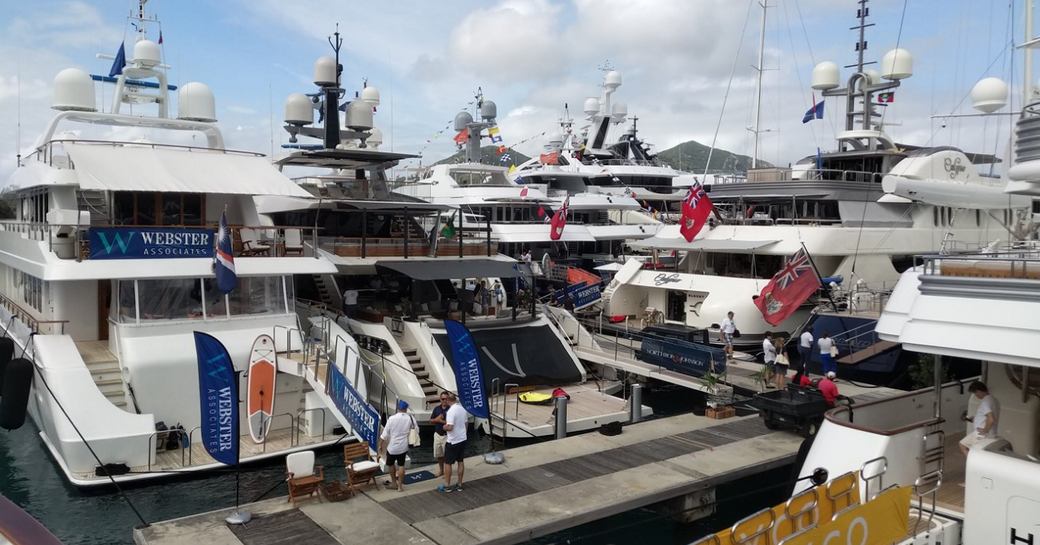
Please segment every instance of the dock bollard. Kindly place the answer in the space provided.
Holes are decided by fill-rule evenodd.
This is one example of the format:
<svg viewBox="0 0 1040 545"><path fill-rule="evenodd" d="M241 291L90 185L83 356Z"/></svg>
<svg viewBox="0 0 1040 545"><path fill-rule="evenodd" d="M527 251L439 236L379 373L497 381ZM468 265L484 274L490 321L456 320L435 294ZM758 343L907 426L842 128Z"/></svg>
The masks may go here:
<svg viewBox="0 0 1040 545"><path fill-rule="evenodd" d="M561 439L567 437L567 404L568 400L566 396L561 396L556 398L555 399L555 421L556 439Z"/></svg>
<svg viewBox="0 0 1040 545"><path fill-rule="evenodd" d="M630 405L629 409L630 415L630 423L636 423L642 421L642 398L643 384L636 383L631 386L629 399Z"/></svg>

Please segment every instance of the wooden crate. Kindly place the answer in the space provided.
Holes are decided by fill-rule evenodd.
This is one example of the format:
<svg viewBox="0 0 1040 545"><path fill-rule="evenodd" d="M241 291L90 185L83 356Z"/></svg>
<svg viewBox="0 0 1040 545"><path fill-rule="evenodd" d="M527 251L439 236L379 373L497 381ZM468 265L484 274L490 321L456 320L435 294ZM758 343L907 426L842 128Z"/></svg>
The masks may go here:
<svg viewBox="0 0 1040 545"><path fill-rule="evenodd" d="M723 419L732 417L736 414L734 406L723 405L715 408L707 407L705 415L709 418L718 419Z"/></svg>

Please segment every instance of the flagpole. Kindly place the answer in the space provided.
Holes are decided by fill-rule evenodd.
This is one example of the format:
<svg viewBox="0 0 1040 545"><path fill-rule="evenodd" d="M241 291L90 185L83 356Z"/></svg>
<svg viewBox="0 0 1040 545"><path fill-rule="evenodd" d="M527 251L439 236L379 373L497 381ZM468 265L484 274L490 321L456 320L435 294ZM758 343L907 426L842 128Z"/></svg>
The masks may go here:
<svg viewBox="0 0 1040 545"><path fill-rule="evenodd" d="M823 284L823 278L818 269L810 253L807 249L804 243L800 241L800 244L808 259L817 277L821 287L825 287ZM825 293L827 298L831 305L833 310L837 313L838 308L828 289Z"/></svg>

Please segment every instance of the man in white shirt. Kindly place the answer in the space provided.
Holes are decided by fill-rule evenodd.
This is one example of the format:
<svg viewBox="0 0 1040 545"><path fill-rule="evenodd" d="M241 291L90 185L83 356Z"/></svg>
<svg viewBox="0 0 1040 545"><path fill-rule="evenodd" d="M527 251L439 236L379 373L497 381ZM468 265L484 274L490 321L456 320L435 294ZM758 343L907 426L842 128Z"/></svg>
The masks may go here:
<svg viewBox="0 0 1040 545"><path fill-rule="evenodd" d="M808 365L811 359L812 346L814 338L811 332L807 328L800 336L798 351L799 353L799 361L798 366L794 368L798 374L804 373L808 373Z"/></svg>
<svg viewBox="0 0 1040 545"><path fill-rule="evenodd" d="M766 373L765 381L768 388L775 388L775 384L772 382L774 370L777 351L771 340L771 333L767 332L762 344L763 352L763 357L765 365Z"/></svg>
<svg viewBox="0 0 1040 545"><path fill-rule="evenodd" d="M349 317L355 317L358 304L358 291L353 288L349 288L343 292L344 313Z"/></svg>
<svg viewBox="0 0 1040 545"><path fill-rule="evenodd" d="M722 322L720 330L721 335L724 346L724 350L728 359L732 359L733 345L733 337L736 330L733 311L729 311L726 318Z"/></svg>
<svg viewBox="0 0 1040 545"><path fill-rule="evenodd" d="M459 401L456 394L449 392L449 400L451 404L445 417L444 429L447 433L444 461L444 484L440 485L437 490L441 492L462 491L464 472L464 454L467 437L467 426L468 414ZM451 485L452 465L458 463L458 474L457 483L453 489Z"/></svg>
<svg viewBox="0 0 1040 545"><path fill-rule="evenodd" d="M979 381L975 381L969 386L969 390L976 398L980 400L974 417L969 419L974 425L974 430L966 435L959 443L960 449L965 456L972 447L983 439L992 439L997 437L997 430L1000 409L998 401L989 394L987 385Z"/></svg>
<svg viewBox="0 0 1040 545"><path fill-rule="evenodd" d="M825 331L817 342L822 371L823 375L833 371L836 375L837 368L832 355L832 350L834 347L834 341L830 338L829 333Z"/></svg>
<svg viewBox="0 0 1040 545"><path fill-rule="evenodd" d="M399 400L397 404L397 412L387 419L380 437L380 452L386 452L386 461L391 479L384 484L392 484L399 491L403 490L403 481L405 474L405 461L409 446L408 439L410 431L416 424L413 418L407 414L408 404L405 400Z"/></svg>

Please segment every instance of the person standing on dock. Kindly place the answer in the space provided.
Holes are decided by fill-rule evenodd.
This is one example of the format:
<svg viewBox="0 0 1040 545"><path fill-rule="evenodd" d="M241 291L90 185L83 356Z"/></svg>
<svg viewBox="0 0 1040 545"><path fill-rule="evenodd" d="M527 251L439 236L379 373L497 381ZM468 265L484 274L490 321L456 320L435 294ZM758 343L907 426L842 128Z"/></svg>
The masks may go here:
<svg viewBox="0 0 1040 545"><path fill-rule="evenodd" d="M727 361L732 359L733 347L733 340L736 329L733 311L729 311L726 318L722 322L720 330L721 339L724 345L724 351L726 355Z"/></svg>
<svg viewBox="0 0 1040 545"><path fill-rule="evenodd" d="M790 365L787 353L786 346L787 339L781 335L777 335L773 337L773 344L777 353L774 363L774 370L775 388L783 390L786 386L787 373Z"/></svg>
<svg viewBox="0 0 1040 545"><path fill-rule="evenodd" d="M447 411L450 407L448 391L442 391L440 394L440 403L433 408L431 412L430 423L434 424L433 450L433 454L438 464L438 472L437 477L442 477L444 473L444 462L447 433L444 428Z"/></svg>
<svg viewBox="0 0 1040 545"><path fill-rule="evenodd" d="M777 351L773 343L771 332L767 332L762 341L764 368L765 372L764 381L767 388L775 388L773 381L773 377Z"/></svg>
<svg viewBox="0 0 1040 545"><path fill-rule="evenodd" d="M829 371L817 384L817 388L823 397L828 407L834 407L839 396L839 391L834 381L836 375L833 371Z"/></svg>
<svg viewBox="0 0 1040 545"><path fill-rule="evenodd" d="M960 450L966 456L971 448L981 440L996 438L1000 407L996 399L990 394L986 385L980 381L975 381L968 387L969 391L980 401L973 418L965 418L973 423L974 427L973 432L967 434L959 443Z"/></svg>
<svg viewBox="0 0 1040 545"><path fill-rule="evenodd" d="M417 425L413 418L407 414L408 403L400 399L397 403L397 412L388 418L380 436L380 451L386 453L386 461L391 479L384 484L393 486L399 491L403 490L405 471L405 462L409 446L408 441L409 434L412 428Z"/></svg>
<svg viewBox="0 0 1040 545"><path fill-rule="evenodd" d="M798 374L808 374L808 365L811 359L812 346L814 338L811 332L807 328L800 336L798 351L799 355L799 362L793 367Z"/></svg>
<svg viewBox="0 0 1040 545"><path fill-rule="evenodd" d="M468 414L459 401L454 393L449 393L450 406L446 414L444 428L447 433L444 463L444 484L440 485L437 490L441 492L462 491L464 472L464 454L467 438L467 427ZM451 485L452 473L452 466L457 463L457 483L453 489Z"/></svg>
<svg viewBox="0 0 1040 545"><path fill-rule="evenodd" d="M834 373L836 374L837 368L833 358L832 352L834 348L834 342L830 337L828 332L824 331L817 343L819 350L819 355L821 363L821 370L823 374Z"/></svg>

